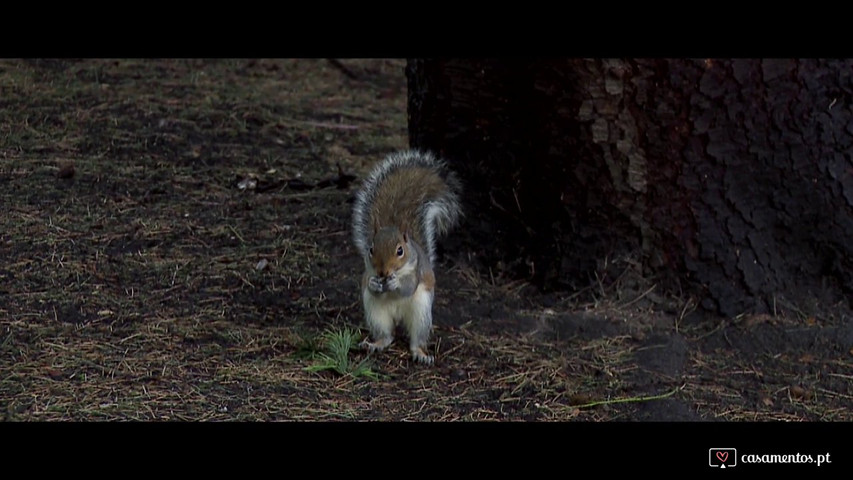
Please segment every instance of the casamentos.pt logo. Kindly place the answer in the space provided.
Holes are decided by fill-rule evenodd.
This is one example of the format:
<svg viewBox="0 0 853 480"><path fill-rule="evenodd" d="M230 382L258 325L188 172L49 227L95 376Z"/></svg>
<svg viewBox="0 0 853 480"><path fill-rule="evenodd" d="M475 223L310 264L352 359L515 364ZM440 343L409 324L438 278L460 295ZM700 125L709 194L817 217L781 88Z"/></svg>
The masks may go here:
<svg viewBox="0 0 853 480"><path fill-rule="evenodd" d="M716 468L731 468L737 466L739 461L742 464L814 464L818 467L822 465L832 463L829 452L822 454L813 455L796 453L797 454L745 454L738 456L736 448L711 448L709 451L709 466Z"/></svg>
<svg viewBox="0 0 853 480"><path fill-rule="evenodd" d="M737 450L733 448L711 448L709 451L709 466L717 468L729 468L737 466Z"/></svg>

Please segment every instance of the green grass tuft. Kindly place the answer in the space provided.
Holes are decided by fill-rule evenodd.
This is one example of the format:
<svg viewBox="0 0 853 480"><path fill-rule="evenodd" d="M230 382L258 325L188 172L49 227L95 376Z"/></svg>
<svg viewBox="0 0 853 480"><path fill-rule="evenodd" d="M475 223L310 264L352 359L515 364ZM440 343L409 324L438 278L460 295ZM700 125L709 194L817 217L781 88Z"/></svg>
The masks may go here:
<svg viewBox="0 0 853 480"><path fill-rule="evenodd" d="M381 376L371 369L372 363L368 357L357 363L350 362L349 353L357 344L360 335L357 331L347 328L335 330L327 330L321 335L322 351L317 352L314 356L318 361L304 369L310 372L333 371L342 376L348 375L354 377L366 377L372 379L377 379Z"/></svg>

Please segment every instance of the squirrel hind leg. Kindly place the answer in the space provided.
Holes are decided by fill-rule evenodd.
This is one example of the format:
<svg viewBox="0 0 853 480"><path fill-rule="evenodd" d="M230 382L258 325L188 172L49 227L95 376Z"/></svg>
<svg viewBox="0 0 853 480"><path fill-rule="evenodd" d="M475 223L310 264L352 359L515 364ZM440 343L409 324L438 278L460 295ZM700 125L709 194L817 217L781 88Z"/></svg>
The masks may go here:
<svg viewBox="0 0 853 480"><path fill-rule="evenodd" d="M359 345L361 348L370 352L381 351L393 343L394 339L394 324L393 319L385 312L380 310L378 311L373 311L373 315L368 316L367 321L367 325L370 331L370 336L373 340L364 339ZM370 308L366 311L370 312Z"/></svg>
<svg viewBox="0 0 853 480"><path fill-rule="evenodd" d="M369 351L369 352L380 351L392 344L394 340L394 332L395 324L393 316L394 312L365 289L363 295L365 317L366 323L373 341L366 339L359 344L360 347Z"/></svg>
<svg viewBox="0 0 853 480"><path fill-rule="evenodd" d="M363 350L367 350L371 353L383 350L394 342L394 338L390 336L385 337L381 337L373 342L368 341L368 339L363 340L359 345Z"/></svg>
<svg viewBox="0 0 853 480"><path fill-rule="evenodd" d="M412 357L415 362L421 363L427 365L434 365L434 356L428 354L420 347L412 347L411 349Z"/></svg>
<svg viewBox="0 0 853 480"><path fill-rule="evenodd" d="M410 340L410 350L414 361L422 364L431 365L434 363L434 357L426 353L426 349L429 339L432 327L432 310L433 290L421 287L420 286L413 297L412 309L406 323L407 328Z"/></svg>

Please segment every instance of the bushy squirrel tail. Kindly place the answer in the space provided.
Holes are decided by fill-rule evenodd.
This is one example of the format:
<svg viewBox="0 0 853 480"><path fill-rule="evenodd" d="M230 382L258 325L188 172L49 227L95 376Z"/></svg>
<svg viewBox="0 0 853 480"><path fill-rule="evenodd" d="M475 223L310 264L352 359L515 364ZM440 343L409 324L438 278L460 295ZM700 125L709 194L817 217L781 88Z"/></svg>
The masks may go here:
<svg viewBox="0 0 853 480"><path fill-rule="evenodd" d="M458 177L449 169L444 161L437 158L430 152L415 150L408 150L390 154L373 169L356 195L353 217L353 238L357 249L363 257L367 257L370 246L372 227L370 223L370 213L380 187L386 179L400 169L407 168L424 168L436 174L444 183L447 188L434 195L428 196L418 208L417 219L430 261L434 263L435 257L436 241L458 223L462 215L460 199L462 187Z"/></svg>

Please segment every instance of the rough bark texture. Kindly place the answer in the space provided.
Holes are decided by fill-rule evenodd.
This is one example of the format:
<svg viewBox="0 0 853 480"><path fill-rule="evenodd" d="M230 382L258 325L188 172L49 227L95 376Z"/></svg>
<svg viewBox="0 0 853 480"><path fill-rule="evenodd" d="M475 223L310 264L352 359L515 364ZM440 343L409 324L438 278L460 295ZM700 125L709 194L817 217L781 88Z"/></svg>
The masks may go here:
<svg viewBox="0 0 853 480"><path fill-rule="evenodd" d="M577 286L587 281L598 260L604 256L639 251L646 274L691 285L702 294L704 307L729 315L772 310L778 299L798 305L847 301L853 290L853 107L853 60L665 60L410 60L408 66L410 139L412 146L437 150L455 164L466 181L468 210L477 212L467 226L471 241L496 254L493 259L527 258L541 284Z"/></svg>

